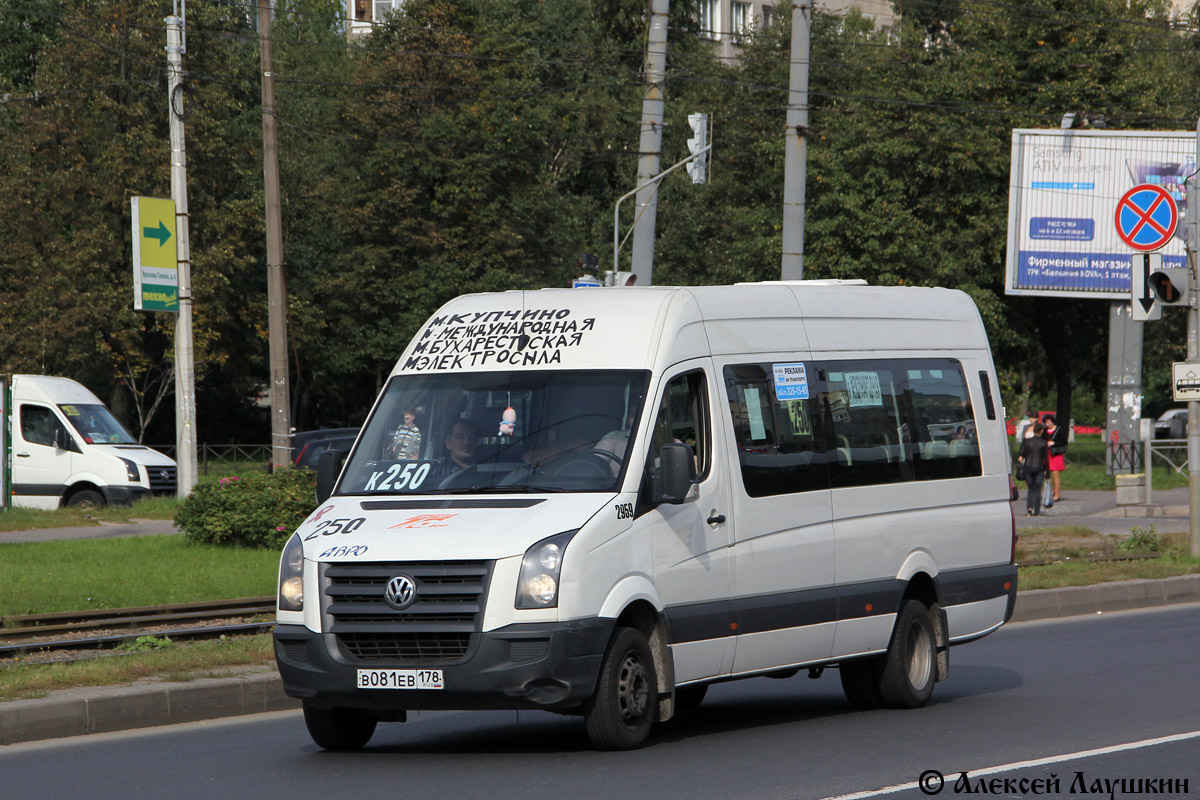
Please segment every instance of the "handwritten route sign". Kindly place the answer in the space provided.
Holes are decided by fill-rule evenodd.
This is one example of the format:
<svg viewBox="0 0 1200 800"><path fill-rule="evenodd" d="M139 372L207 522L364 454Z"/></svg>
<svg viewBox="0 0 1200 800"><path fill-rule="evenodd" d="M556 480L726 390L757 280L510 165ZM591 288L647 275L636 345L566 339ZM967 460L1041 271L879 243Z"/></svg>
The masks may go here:
<svg viewBox="0 0 1200 800"><path fill-rule="evenodd" d="M1170 241L1178 220L1178 209L1171 195L1162 187L1151 184L1142 184L1132 188L1122 196L1116 207L1115 222L1118 236L1127 246L1141 253L1151 252L1162 248Z"/></svg>

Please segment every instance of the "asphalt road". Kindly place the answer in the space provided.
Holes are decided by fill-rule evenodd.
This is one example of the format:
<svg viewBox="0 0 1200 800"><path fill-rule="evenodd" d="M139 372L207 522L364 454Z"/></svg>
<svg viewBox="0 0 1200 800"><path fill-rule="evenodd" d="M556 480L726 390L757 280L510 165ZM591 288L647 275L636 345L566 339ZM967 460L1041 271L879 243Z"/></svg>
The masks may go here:
<svg viewBox="0 0 1200 800"><path fill-rule="evenodd" d="M365 752L351 754L324 753L311 744L297 711L0 748L0 797L352 798L734 798L927 797L912 785L926 771L935 769L947 777L939 797L955 797L954 783L965 770L973 780L1000 780L972 796L1109 797L1095 781L1146 778L1188 780L1188 794L1200 794L1200 604L1009 626L987 639L952 650L951 678L937 687L933 704L922 710L854 712L845 703L834 671L813 682L803 675L787 680L758 679L715 686L699 710L658 728L647 747L631 753L593 753L579 719L524 712L415 714L409 723L382 725ZM1020 780L1048 779L1058 776L1057 791L1006 791ZM1072 791L1076 772L1083 773L1085 791Z"/></svg>

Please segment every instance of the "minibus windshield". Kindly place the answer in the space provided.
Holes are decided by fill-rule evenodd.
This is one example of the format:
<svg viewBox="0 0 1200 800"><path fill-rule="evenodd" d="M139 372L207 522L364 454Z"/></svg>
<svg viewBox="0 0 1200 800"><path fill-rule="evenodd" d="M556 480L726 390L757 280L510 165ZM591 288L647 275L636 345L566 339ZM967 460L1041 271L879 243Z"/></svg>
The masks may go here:
<svg viewBox="0 0 1200 800"><path fill-rule="evenodd" d="M94 404L60 404L59 407L63 414L87 444L137 444L136 440L131 436L104 405Z"/></svg>
<svg viewBox="0 0 1200 800"><path fill-rule="evenodd" d="M644 371L527 371L393 376L356 445L338 490L342 494L444 494L614 491L625 472L650 373Z"/></svg>

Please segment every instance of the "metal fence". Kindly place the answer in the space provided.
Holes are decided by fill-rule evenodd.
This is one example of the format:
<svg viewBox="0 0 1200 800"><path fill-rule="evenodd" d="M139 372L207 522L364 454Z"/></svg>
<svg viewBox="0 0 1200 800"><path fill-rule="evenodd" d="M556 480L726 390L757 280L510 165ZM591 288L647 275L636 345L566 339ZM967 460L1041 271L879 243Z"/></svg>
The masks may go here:
<svg viewBox="0 0 1200 800"><path fill-rule="evenodd" d="M268 444L198 444L197 455L201 474L208 475L210 471L225 472L232 470L259 469L267 471L270 465L272 447ZM175 458L175 445L147 445L173 458Z"/></svg>

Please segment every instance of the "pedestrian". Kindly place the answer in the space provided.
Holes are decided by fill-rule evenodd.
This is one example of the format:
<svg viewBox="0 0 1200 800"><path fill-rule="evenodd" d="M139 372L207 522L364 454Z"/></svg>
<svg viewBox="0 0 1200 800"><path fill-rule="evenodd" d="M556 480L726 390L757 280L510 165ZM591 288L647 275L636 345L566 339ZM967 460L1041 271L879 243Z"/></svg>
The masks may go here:
<svg viewBox="0 0 1200 800"><path fill-rule="evenodd" d="M1022 465L1027 486L1027 516L1039 516L1042 502L1042 486L1049 464L1049 443L1044 437L1045 426L1036 422L1032 427L1033 435L1023 439L1018 454L1018 462Z"/></svg>
<svg viewBox="0 0 1200 800"><path fill-rule="evenodd" d="M1049 467L1053 502L1059 502L1061 493L1060 474L1065 468L1065 453L1067 452L1069 432L1066 427L1057 425L1055 415L1047 415L1045 422L1045 432L1042 434L1047 441L1049 448Z"/></svg>
<svg viewBox="0 0 1200 800"><path fill-rule="evenodd" d="M1034 411L1029 414L1028 419L1021 422L1017 433L1018 442L1033 435L1033 427L1039 420L1039 416L1038 412Z"/></svg>

